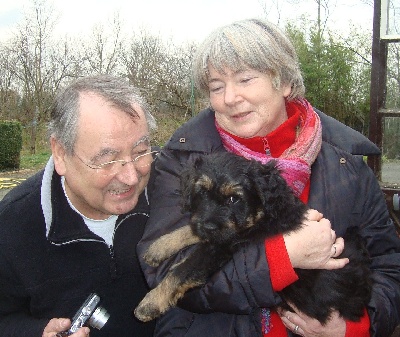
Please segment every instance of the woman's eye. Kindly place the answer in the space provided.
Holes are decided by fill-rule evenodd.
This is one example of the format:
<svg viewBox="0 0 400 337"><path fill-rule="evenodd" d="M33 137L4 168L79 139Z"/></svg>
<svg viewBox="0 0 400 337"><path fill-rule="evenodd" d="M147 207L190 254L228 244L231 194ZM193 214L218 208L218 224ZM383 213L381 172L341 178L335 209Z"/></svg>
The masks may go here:
<svg viewBox="0 0 400 337"><path fill-rule="evenodd" d="M243 80L242 78L240 82L243 83L247 83L253 79L251 78L243 78Z"/></svg>
<svg viewBox="0 0 400 337"><path fill-rule="evenodd" d="M215 93L216 93L222 90L222 87L212 87L214 88L209 88L210 92Z"/></svg>

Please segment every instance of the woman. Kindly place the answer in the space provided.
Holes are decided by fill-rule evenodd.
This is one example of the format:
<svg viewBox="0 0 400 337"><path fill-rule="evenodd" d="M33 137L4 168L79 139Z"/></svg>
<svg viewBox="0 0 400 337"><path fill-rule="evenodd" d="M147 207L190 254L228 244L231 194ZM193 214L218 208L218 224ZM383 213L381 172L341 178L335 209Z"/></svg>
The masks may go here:
<svg viewBox="0 0 400 337"><path fill-rule="evenodd" d="M308 220L300 231L267 239L263 245L250 245L243 247L221 271L212 276L205 286L190 292L179 302L179 307L170 310L157 321L156 336L289 336L292 332L304 336L377 336L382 337L389 336L400 320L400 242L388 214L381 190L372 172L363 161L361 155L379 154L379 150L365 137L312 107L304 98L304 86L294 48L282 32L268 22L253 19L241 21L218 29L209 36L199 48L194 63L194 78L198 88L209 97L211 107L204 110L176 131L162 152L156 165L156 194L153 199L150 219L138 249L140 257L152 241L164 234L186 224L189 218L180 212L179 178L181 170L196 158L216 151L229 151L245 157L265 161L276 157L286 180L297 196L311 208L323 213L311 212ZM299 312L275 312L272 308L280 302L276 292L298 280L294 268L342 268L348 261L336 258L343 251L344 243L340 237L349 225L358 225L367 242L367 247L371 255L374 284L372 298L360 322L347 322L335 312L325 326ZM155 269L142 263L149 284L152 288L163 278L170 265L184 258L184 251Z"/></svg>

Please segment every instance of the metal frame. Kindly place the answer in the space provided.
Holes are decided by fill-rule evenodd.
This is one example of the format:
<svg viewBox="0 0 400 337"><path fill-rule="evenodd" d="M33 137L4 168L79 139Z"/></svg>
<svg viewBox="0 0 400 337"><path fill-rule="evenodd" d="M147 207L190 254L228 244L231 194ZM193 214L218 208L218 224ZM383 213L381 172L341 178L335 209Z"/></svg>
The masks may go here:
<svg viewBox="0 0 400 337"><path fill-rule="evenodd" d="M400 117L400 110L394 109L385 109L388 45L390 43L396 43L400 42L400 35L390 34L390 14L389 7L392 0L374 0L373 38L372 45L372 60L371 77L370 100L370 118L369 137L382 151L383 145L383 119L386 117ZM389 211L400 234L400 212L395 210L393 206L394 195L400 193L400 188L399 184L387 185L381 185L382 191L384 192ZM381 156L368 156L368 164L374 172L378 180L382 181L382 165Z"/></svg>
<svg viewBox="0 0 400 337"><path fill-rule="evenodd" d="M381 5L380 28L380 38L384 40L392 41L392 42L400 40L400 35L396 33L391 31L391 24L394 24L395 19L393 15L394 14L391 10L390 6L393 1L395 0L381 0Z"/></svg>
<svg viewBox="0 0 400 337"><path fill-rule="evenodd" d="M369 137L381 150L382 148L383 131L382 124L382 116L378 111L384 107L386 80L387 58L388 46L387 41L380 38L381 28L381 0L374 0L374 7L373 30L372 53L371 84L370 91L370 114ZM382 165L380 156L368 156L368 164L374 172L377 178L381 180Z"/></svg>

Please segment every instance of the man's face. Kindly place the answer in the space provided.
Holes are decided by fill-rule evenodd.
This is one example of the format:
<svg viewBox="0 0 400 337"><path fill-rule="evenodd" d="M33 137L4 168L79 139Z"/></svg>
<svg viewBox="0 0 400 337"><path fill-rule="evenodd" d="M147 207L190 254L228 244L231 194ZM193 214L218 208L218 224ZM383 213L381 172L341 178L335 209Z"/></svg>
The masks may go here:
<svg viewBox="0 0 400 337"><path fill-rule="evenodd" d="M86 165L93 167L114 160L121 160L130 161L145 151L149 148L148 136L149 132L143 111L138 106L134 106L140 117L134 119L126 113L96 94L90 93L80 94L80 113L78 125L78 132L73 155L67 155L60 144L56 140L52 139L52 150L57 172L65 177L65 185L67 194L71 202L81 213L89 218L97 220L105 219L114 214L123 214L130 211L136 206L139 196L144 189L148 182L150 173L150 165L143 167L135 167L134 163L128 163L123 166L118 162L113 170L105 169L92 169Z"/></svg>

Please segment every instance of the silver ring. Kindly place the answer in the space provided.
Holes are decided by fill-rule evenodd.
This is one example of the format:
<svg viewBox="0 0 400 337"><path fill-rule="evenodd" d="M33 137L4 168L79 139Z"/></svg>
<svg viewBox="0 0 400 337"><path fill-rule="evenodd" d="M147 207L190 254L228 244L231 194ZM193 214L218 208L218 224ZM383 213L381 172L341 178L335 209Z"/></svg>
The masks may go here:
<svg viewBox="0 0 400 337"><path fill-rule="evenodd" d="M337 252L336 245L333 245L334 251L333 257L334 256L335 256Z"/></svg>
<svg viewBox="0 0 400 337"><path fill-rule="evenodd" d="M294 329L294 332L297 333L299 328L299 327L297 324Z"/></svg>

